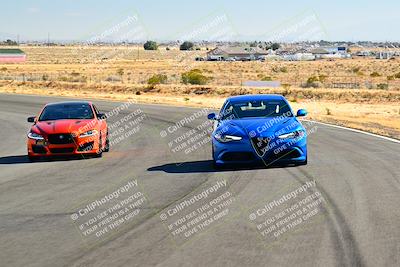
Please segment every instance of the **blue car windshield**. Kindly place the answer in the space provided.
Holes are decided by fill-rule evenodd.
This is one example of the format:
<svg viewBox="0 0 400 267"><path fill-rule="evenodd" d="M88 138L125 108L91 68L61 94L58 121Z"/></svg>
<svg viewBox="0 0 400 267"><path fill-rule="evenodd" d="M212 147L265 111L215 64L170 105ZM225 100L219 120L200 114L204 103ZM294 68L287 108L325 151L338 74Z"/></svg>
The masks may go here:
<svg viewBox="0 0 400 267"><path fill-rule="evenodd" d="M222 120L238 119L245 118L258 118L267 117L267 118L283 116L289 117L293 117L291 109L287 102L283 100L259 100L253 101L249 101L231 102L226 105L224 110L220 114Z"/></svg>
<svg viewBox="0 0 400 267"><path fill-rule="evenodd" d="M80 103L69 103L67 104L59 104L46 106L40 116L39 121L59 120L66 119L93 119L94 117L90 104Z"/></svg>

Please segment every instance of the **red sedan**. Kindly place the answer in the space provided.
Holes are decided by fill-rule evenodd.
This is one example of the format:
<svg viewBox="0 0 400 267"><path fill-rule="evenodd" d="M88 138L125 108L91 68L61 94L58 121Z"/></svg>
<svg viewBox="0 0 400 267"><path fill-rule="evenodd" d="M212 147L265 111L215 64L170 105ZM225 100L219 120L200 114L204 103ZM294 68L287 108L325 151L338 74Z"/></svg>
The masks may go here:
<svg viewBox="0 0 400 267"><path fill-rule="evenodd" d="M28 135L27 147L29 160L33 161L41 157L57 156L64 155L84 155L101 157L103 152L108 152L110 146L108 136L108 129L105 114L99 112L95 105L90 102L82 101L77 102L66 102L52 103L48 104L43 108L38 117L29 117L27 121L33 123Z"/></svg>

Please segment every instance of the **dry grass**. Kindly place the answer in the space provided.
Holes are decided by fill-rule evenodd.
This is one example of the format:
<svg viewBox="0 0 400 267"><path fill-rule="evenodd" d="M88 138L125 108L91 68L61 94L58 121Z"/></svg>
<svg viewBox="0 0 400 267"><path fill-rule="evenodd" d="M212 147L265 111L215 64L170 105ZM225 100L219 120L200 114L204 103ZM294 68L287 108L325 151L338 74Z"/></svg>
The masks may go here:
<svg viewBox="0 0 400 267"><path fill-rule="evenodd" d="M225 97L239 94L272 93L284 94L296 108L301 106L309 109L313 119L335 123L394 137L400 139L400 79L395 76L400 72L398 60L353 59L349 60L297 62L196 62L193 57L205 55L205 50L200 51L182 52L175 49L168 51L163 48L159 51L145 51L141 48L129 47L22 47L29 57L25 64L0 64L0 92L27 93L47 95L60 95L80 97L94 97L119 100L133 99L143 102L198 106L219 107ZM181 74L191 69L200 69L210 80L206 85L198 86L181 84ZM265 76L282 82L283 87L271 89L242 87L241 82L248 80L261 80ZM147 80L155 74L165 74L168 78L165 84L148 87ZM329 88L333 82L359 84L360 89L341 89ZM310 77L318 77L318 88L301 88ZM384 90L378 89L380 84L387 84Z"/></svg>
<svg viewBox="0 0 400 267"><path fill-rule="evenodd" d="M88 82L98 83L106 81L111 76L120 76L121 82L125 84L145 84L150 77L155 74L167 74L169 84L179 84L181 72L196 68L201 70L208 76L213 78L209 84L215 86L240 86L242 82L249 80L260 80L264 77L269 77L274 80L278 80L290 87L300 87L311 77L317 77L323 80L321 86L330 86L333 82L340 83L358 83L361 89L374 89L380 84L389 84L389 90L400 90L400 78L394 78L400 73L399 66L399 60L389 60L361 59L328 61L294 62L197 62L193 60L197 56L204 56L207 51L191 51L183 52L175 50L166 51L164 47L157 51L145 51L141 48L133 47L24 47L24 51L28 54L28 62L21 65L0 65L0 76L23 76L29 78L41 80L44 74L50 80L58 81L67 80L78 80L84 76ZM123 74L118 74L121 69ZM1 70L3 66L7 70Z"/></svg>

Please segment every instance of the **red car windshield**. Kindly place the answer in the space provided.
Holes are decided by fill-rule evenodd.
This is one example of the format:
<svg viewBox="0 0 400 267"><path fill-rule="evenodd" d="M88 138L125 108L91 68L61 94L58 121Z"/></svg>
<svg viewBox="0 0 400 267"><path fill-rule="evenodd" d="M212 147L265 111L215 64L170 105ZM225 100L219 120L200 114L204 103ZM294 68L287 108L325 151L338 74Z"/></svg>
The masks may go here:
<svg viewBox="0 0 400 267"><path fill-rule="evenodd" d="M39 121L59 120L66 119L93 119L94 115L92 109L90 105L85 103L69 103L65 104L58 104L46 106L39 117Z"/></svg>

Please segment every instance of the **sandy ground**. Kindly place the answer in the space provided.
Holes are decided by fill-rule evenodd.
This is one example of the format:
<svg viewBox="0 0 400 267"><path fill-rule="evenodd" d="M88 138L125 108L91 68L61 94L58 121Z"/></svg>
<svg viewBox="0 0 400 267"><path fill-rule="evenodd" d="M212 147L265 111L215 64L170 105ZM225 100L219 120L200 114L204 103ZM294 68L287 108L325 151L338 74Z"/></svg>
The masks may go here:
<svg viewBox="0 0 400 267"><path fill-rule="evenodd" d="M290 102L294 110L304 108L309 111L308 119L320 121L362 130L398 139L400 139L400 103L384 103L380 104L362 103L339 103L331 101L315 100L298 100ZM38 95L59 96L93 99L101 99L119 101L135 101L139 103L161 104L178 106L201 107L220 109L226 97L212 97L192 95L188 96L176 96L153 93L148 93L139 95L126 93L105 92L72 90L49 90L46 88L33 88L21 86L14 87L6 86L0 87L0 92L5 93L28 94Z"/></svg>
<svg viewBox="0 0 400 267"><path fill-rule="evenodd" d="M201 51L179 51L176 47L168 52L164 46L157 51L146 51L141 47L111 47L83 46L46 47L25 46L21 48L26 52L28 60L21 64L0 64L0 92L9 93L75 97L79 98L117 100L121 101L132 100L142 103L164 104L177 106L208 107L219 109L226 98L231 95L269 93L282 94L290 101L294 109L305 108L309 110L309 118L363 130L395 138L400 139L400 85L399 60L378 60L371 58L356 58L347 60L294 62L279 61L257 62L220 62L194 61L195 56L205 56L206 52L204 46ZM209 78L205 85L190 85L182 83L181 77L183 73L195 69L201 70L204 75ZM265 79L280 81L282 86L278 88L251 88L243 86L242 82L250 80L259 81ZM148 85L148 79L159 74L166 75L167 82L152 87ZM359 84L357 89L331 87L332 83ZM305 88L304 84L309 78L318 79L318 88L310 87Z"/></svg>

